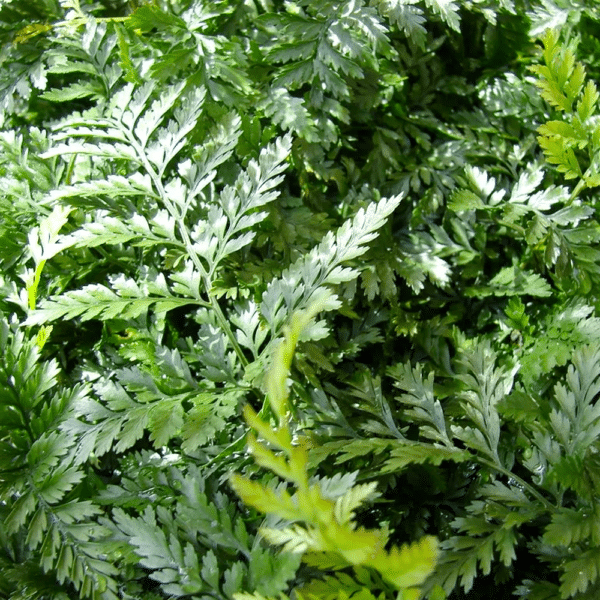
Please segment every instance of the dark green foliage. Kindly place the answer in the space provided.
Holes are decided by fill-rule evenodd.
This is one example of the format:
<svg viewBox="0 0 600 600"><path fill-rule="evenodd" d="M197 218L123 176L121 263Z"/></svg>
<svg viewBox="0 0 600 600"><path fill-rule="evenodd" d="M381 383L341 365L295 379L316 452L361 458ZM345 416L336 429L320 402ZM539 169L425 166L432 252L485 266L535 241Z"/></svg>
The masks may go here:
<svg viewBox="0 0 600 600"><path fill-rule="evenodd" d="M498 0L166 1L6 0L0 11L0 599L21 600L208 598L238 600L288 598L295 600L521 598L529 600L596 600L600 595L600 408L600 274L598 78L600 14L592 2Z"/></svg>

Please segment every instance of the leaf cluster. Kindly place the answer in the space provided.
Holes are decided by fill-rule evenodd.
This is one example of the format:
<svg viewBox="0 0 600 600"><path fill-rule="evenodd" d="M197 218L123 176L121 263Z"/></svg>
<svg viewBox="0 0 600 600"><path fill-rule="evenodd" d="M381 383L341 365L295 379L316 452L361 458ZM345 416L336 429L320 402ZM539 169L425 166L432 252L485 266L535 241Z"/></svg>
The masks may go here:
<svg viewBox="0 0 600 600"><path fill-rule="evenodd" d="M0 597L13 600L210 598L236 600L462 599L467 594L547 600L598 598L600 378L598 171L598 10L586 2L410 0L166 1L7 0L0 10Z"/></svg>

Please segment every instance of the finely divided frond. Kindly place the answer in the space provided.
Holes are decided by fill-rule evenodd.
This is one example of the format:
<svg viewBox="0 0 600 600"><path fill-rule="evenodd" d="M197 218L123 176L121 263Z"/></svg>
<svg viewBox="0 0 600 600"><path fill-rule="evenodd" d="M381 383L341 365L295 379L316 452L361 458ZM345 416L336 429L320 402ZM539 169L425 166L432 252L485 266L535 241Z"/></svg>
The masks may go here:
<svg viewBox="0 0 600 600"><path fill-rule="evenodd" d="M41 302L39 308L31 312L26 322L27 325L37 325L60 319L68 319L79 317L83 320L98 319L127 318L134 318L145 312L151 307L160 312L191 304L205 305L201 301L169 295L149 297L144 287L131 280L122 279L113 281L113 289L101 284L91 284L75 291L67 292L59 296L53 296Z"/></svg>
<svg viewBox="0 0 600 600"><path fill-rule="evenodd" d="M409 364L399 364L388 369L388 373L395 381L394 386L405 392L398 397L398 401L411 407L405 414L420 423L420 432L423 436L443 444L449 448L455 447L448 434L444 413L440 401L435 398L433 386L435 381L431 372L426 379L423 377L422 368L418 363L413 369Z"/></svg>
<svg viewBox="0 0 600 600"><path fill-rule="evenodd" d="M59 429L74 406L88 399L88 389L80 384L69 390L58 385L59 366L53 361L42 361L36 339L27 339L22 330L0 318L0 349L3 359L0 369L0 442L3 460L10 460L10 469L3 468L0 474L0 501L5 509L2 528L4 543L19 539L20 555L37 562L45 573L51 573L59 583L67 582L84 596L99 600L117 600L116 567L97 558L108 552L106 540L110 530L96 522L101 511L92 501L70 498L71 493L86 478L86 473L75 459L76 438Z"/></svg>
<svg viewBox="0 0 600 600"><path fill-rule="evenodd" d="M190 236L194 244L194 250L207 264L208 277L212 280L224 258L250 244L256 235L252 228L266 218L267 213L256 210L277 198L280 193L274 189L283 179L282 173L287 167L285 161L291 149L291 138L288 134L262 150L257 161L251 160L245 171L241 172L233 185L226 186L219 195L218 202L211 205L208 212L206 221L200 221L191 232Z"/></svg>
<svg viewBox="0 0 600 600"><path fill-rule="evenodd" d="M332 233L327 234L321 243L285 270L281 277L271 282L264 293L260 307L261 313L269 324L274 334L278 332L288 314L293 311L302 309L310 304L315 295L321 288L350 281L358 276L359 272L356 268L341 266L346 262L359 257L367 251L366 245L377 236L376 232L384 223L401 201L401 196L395 196L369 205L366 210L361 208L353 218L345 222L336 234Z"/></svg>
<svg viewBox="0 0 600 600"><path fill-rule="evenodd" d="M464 442L468 447L489 457L496 464L502 468L502 462L498 454L498 446L500 438L500 418L498 413L497 404L511 391L515 375L518 369L518 365L511 369L496 366L497 355L487 342L479 342L464 353L460 361L466 372L457 374L457 378L464 384L463 390L459 394L466 418L473 424L465 426L454 425L451 427L453 435Z"/></svg>

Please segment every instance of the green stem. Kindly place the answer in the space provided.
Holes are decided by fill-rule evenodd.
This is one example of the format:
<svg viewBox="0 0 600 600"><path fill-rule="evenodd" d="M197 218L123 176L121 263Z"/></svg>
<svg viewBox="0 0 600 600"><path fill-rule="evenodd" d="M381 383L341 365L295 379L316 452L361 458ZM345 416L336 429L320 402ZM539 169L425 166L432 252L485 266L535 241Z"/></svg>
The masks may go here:
<svg viewBox="0 0 600 600"><path fill-rule="evenodd" d="M590 176L592 171L588 168L583 176L577 184L566 203L567 206L570 206L580 193L587 187L586 178Z"/></svg>
<svg viewBox="0 0 600 600"><path fill-rule="evenodd" d="M96 16L95 21L100 22L124 22L130 20L130 16L126 16L124 17L97 17Z"/></svg>
<svg viewBox="0 0 600 600"><path fill-rule="evenodd" d="M556 512L557 508L545 498L532 486L524 480L510 471L498 464L481 457L477 457L476 459L479 463L483 464L517 482L546 507L546 509L553 513Z"/></svg>
<svg viewBox="0 0 600 600"><path fill-rule="evenodd" d="M501 225L513 230L519 233L521 236L525 237L526 233L526 230L522 227L514 223L511 223L503 221L504 220L494 218L494 221L499 225Z"/></svg>
<svg viewBox="0 0 600 600"><path fill-rule="evenodd" d="M66 173L64 179L66 185L71 185L73 175L75 167L75 164L78 154L74 153L69 161Z"/></svg>
<svg viewBox="0 0 600 600"><path fill-rule="evenodd" d="M135 149L146 171L153 181L155 188L168 211L177 221L178 229L183 241L188 255L201 276L204 283L205 292L209 299L211 307L214 311L220 326L226 335L243 367L248 366L248 361L218 303L217 299L212 295L210 275L203 266L190 238L188 230L184 220L186 212L179 211L168 198L165 192L160 175L147 160L144 150L131 134L128 134L129 142Z"/></svg>
<svg viewBox="0 0 600 600"><path fill-rule="evenodd" d="M212 307L215 312L218 322L228 338L240 362L244 368L248 366L249 362L238 343L220 306L219 305L217 299L207 290ZM209 287L205 283L205 287Z"/></svg>

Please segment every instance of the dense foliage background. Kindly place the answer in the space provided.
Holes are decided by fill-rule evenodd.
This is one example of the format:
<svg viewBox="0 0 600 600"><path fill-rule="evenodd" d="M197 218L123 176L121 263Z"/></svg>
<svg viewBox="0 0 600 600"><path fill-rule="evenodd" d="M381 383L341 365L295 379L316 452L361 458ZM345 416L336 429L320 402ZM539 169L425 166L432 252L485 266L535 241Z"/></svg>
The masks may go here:
<svg viewBox="0 0 600 600"><path fill-rule="evenodd" d="M462 599L594 600L600 597L600 331L599 120L600 10L586 0L237 0L100 0L1 0L0 10L0 599L210 599Z"/></svg>

